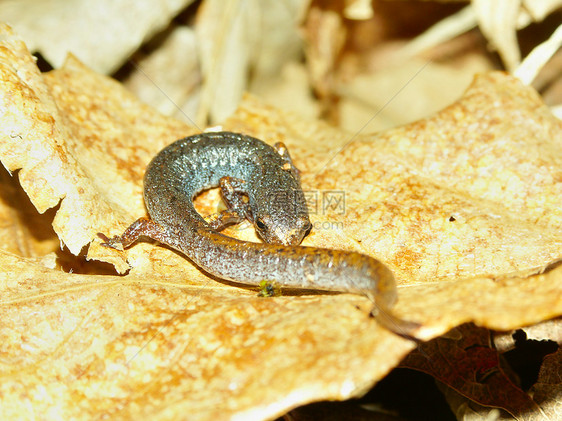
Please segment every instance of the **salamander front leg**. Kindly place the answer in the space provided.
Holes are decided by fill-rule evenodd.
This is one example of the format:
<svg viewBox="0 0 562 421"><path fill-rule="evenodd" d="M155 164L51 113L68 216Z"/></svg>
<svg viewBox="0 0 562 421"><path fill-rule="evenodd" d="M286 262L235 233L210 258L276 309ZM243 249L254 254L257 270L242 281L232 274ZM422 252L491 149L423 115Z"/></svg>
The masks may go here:
<svg viewBox="0 0 562 421"><path fill-rule="evenodd" d="M274 144L274 147L277 152L283 159L285 163L283 166L284 170L292 172L296 179L300 181L300 171L294 164L288 150L286 146L283 142L278 142Z"/></svg>
<svg viewBox="0 0 562 421"><path fill-rule="evenodd" d="M233 177L226 176L220 179L219 184L222 196L227 206L227 209L204 218L214 230L220 230L230 224L240 223L245 219L252 221L252 217L247 195L244 186L244 181Z"/></svg>
<svg viewBox="0 0 562 421"><path fill-rule="evenodd" d="M141 237L147 237L153 239L162 243L167 244L168 236L163 228L155 222L145 217L140 218L128 227L121 236L117 235L109 239L104 233L97 233L98 237L105 241L101 244L106 247L115 248L113 249L127 248Z"/></svg>

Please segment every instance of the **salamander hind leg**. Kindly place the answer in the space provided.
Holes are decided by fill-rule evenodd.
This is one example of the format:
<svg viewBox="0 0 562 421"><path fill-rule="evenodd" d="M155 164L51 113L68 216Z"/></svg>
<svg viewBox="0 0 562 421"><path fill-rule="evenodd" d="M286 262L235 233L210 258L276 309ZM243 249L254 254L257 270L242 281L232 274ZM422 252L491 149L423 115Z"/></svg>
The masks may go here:
<svg viewBox="0 0 562 421"><path fill-rule="evenodd" d="M143 217L138 219L125 230L121 236L117 235L109 239L104 233L98 233L98 237L105 241L101 244L106 247L117 249L126 248L135 242L141 237L147 237L163 243L167 243L167 235L164 229L157 223L147 218Z"/></svg>

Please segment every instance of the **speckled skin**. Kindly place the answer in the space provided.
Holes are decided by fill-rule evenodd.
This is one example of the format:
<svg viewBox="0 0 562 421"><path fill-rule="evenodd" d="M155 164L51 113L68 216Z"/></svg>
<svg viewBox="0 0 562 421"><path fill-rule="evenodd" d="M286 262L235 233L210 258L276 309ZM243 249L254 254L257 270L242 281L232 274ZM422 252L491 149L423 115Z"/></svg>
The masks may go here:
<svg viewBox="0 0 562 421"><path fill-rule="evenodd" d="M375 302L379 314L384 312L383 324L398 334L408 336L414 325L396 318L388 311L397 298L394 276L384 264L366 255L354 252L298 246L310 226L306 205L298 174L288 155L284 156L276 149L255 138L228 132L209 132L181 139L162 150L148 166L144 180L144 199L151 219L141 218L128 228L123 234L105 242L107 246L129 246L141 236L146 236L166 244L181 252L207 272L221 278L246 284L258 285L264 280L273 282L282 287L348 292L365 295ZM242 181L249 200L250 218L265 243L245 242L223 235L211 227L194 208L193 199L200 191L217 186L222 177L233 177ZM292 200L275 200L289 193ZM256 224L257 219L261 224L261 229Z"/></svg>

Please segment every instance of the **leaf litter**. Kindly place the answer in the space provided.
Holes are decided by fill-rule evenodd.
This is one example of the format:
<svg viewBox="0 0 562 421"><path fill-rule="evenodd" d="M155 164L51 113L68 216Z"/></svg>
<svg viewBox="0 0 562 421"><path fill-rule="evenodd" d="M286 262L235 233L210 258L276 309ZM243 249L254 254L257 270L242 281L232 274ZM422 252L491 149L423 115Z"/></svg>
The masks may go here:
<svg viewBox="0 0 562 421"><path fill-rule="evenodd" d="M61 69L40 75L24 46L8 28L2 28L2 163L14 174L36 208L54 214L53 231L37 236L15 205L4 198L6 247L2 248L0 349L2 416L19 418L41 413L47 418L110 416L125 419L150 416L157 419L272 418L311 401L358 397L384 376L417 345L387 332L366 316L371 305L359 296L315 294L258 299L254 291L206 277L185 259L167 249L142 242L123 253L101 248L94 233L116 234L144 212L141 181L144 167L158 150L175 139L197 132L197 128L161 115L142 104L113 81L95 73L70 56ZM319 204L312 218L316 228L305 244L362 251L383 260L395 271L400 285L397 314L423 323L425 341L469 321L490 329L511 330L562 315L562 268L547 266L560 257L561 125L533 90L501 72L479 75L459 101L426 119L380 133L354 136L316 121L308 121L246 95L223 129L243 132L271 141L285 140L303 174L304 187ZM64 257L85 252L92 262L79 269L90 273L62 271ZM109 262L127 276L101 276L92 261ZM344 193L345 207L322 208L322 201L335 192ZM217 196L211 192L199 199L199 208L210 212L217 207ZM229 235L257 241L251 229L230 229ZM6 174L1 183L8 192L21 188ZM552 382L543 372L537 390ZM66 250L55 251L60 240ZM553 354L545 363L560 360Z"/></svg>

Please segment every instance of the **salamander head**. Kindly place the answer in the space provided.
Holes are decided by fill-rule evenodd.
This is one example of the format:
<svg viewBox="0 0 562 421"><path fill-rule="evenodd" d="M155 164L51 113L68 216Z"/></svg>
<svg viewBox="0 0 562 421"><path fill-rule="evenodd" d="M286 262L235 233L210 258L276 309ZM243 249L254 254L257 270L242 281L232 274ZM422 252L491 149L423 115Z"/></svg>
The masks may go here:
<svg viewBox="0 0 562 421"><path fill-rule="evenodd" d="M282 219L272 215L264 215L254 218L254 226L259 236L266 242L272 244L293 245L297 245L301 243L305 235L310 231L311 225L308 215L297 217L293 217Z"/></svg>
<svg viewBox="0 0 562 421"><path fill-rule="evenodd" d="M263 197L256 203L252 205L253 224L257 233L265 242L273 244L290 245L297 245L301 243L306 234L310 231L311 227L306 204L303 193L300 189L290 189L286 190L278 190L271 194L267 197Z"/></svg>

